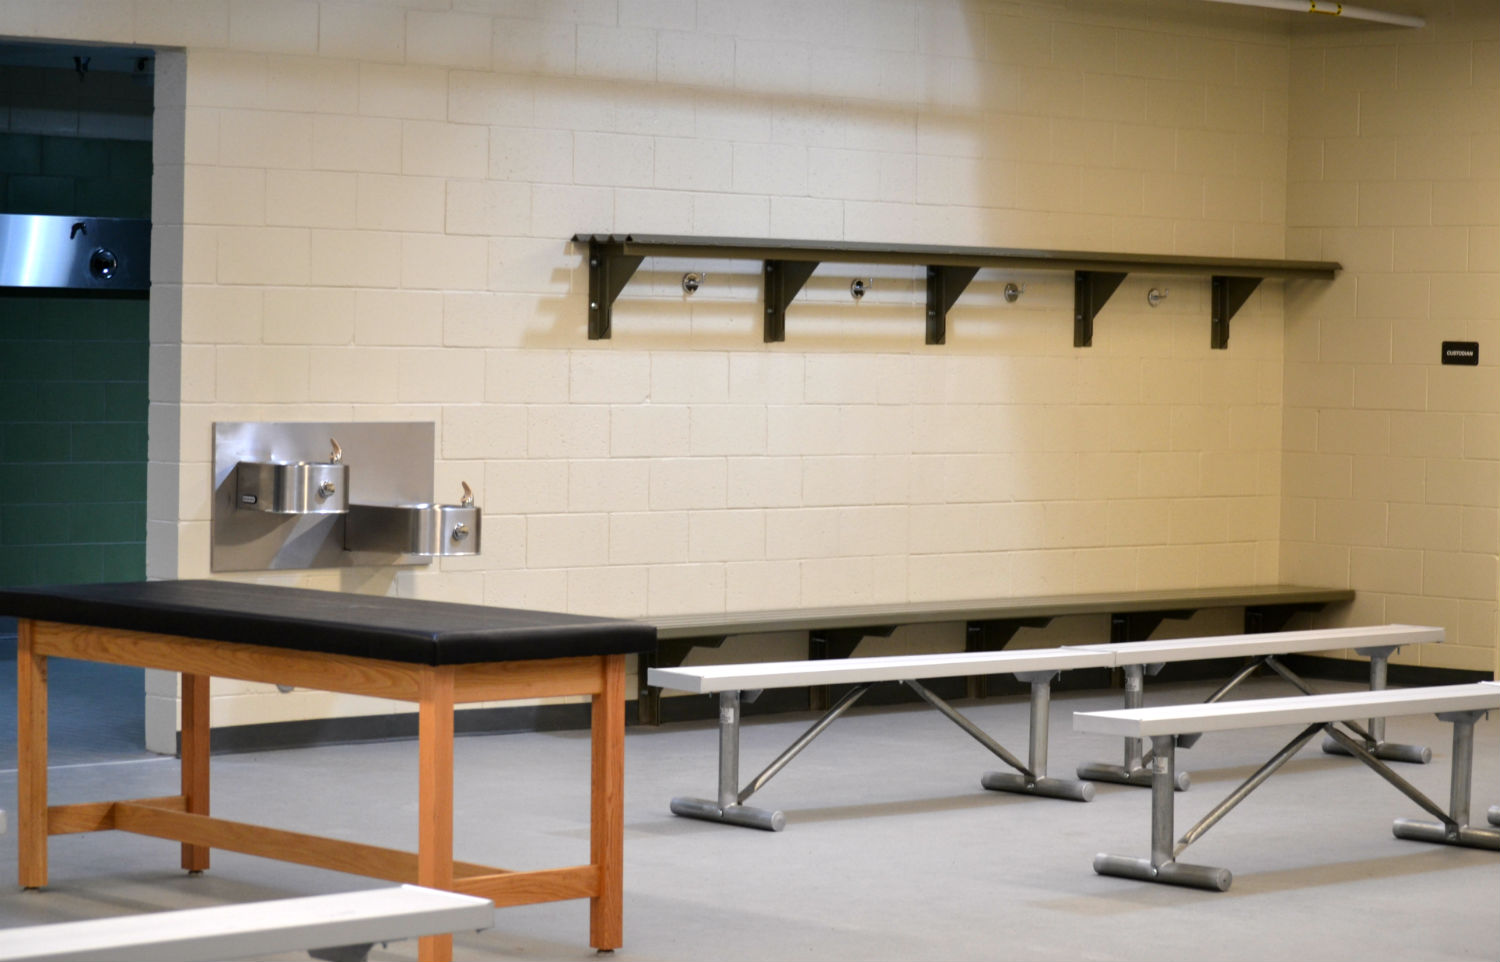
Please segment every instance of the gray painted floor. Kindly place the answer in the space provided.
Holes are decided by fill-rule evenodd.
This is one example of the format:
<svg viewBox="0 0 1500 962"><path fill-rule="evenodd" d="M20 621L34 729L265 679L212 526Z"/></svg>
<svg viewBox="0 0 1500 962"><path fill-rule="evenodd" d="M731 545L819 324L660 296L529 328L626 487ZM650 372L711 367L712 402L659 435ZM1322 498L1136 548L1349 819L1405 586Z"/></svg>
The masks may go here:
<svg viewBox="0 0 1500 962"><path fill-rule="evenodd" d="M857 710L831 728L756 798L788 815L786 831L772 834L676 818L665 809L671 794L711 795L716 735L706 723L629 730L627 751L626 944L616 960L789 959L1147 959L1494 960L1500 957L1500 854L1395 840L1391 819L1421 814L1414 805L1354 760L1322 755L1313 743L1185 855L1184 860L1229 867L1236 875L1229 893L1209 893L1096 876L1090 868L1094 853L1147 854L1149 791L1104 785L1088 804L989 794L977 785L993 758L936 712L915 707ZM0 927L372 887L369 880L221 852L203 877L182 876L173 844L117 832L52 840L52 885L30 894L0 885ZM584 733L467 736L457 742L457 854L466 859L519 868L575 864L587 858L588 743ZM415 844L415 742L405 741L215 757L215 815L406 848ZM494 929L457 938L458 959L588 959L586 904L575 902L500 910ZM1289 729L1210 735L1178 757L1194 786L1177 796L1179 834L1293 735ZM172 793L175 760L127 757L55 769L51 778L53 803ZM1071 711L1118 706L1118 693L1061 694L1054 701L1050 771L1062 776L1084 761L1118 759L1118 741L1071 734ZM1392 720L1391 737L1431 745L1433 765L1398 767L1440 803L1448 798L1449 727L1428 716ZM809 715L749 722L744 737L744 772L751 775L806 726ZM961 703L967 714L1014 750L1024 753L1027 710L1022 699ZM1477 813L1500 801L1500 719L1478 726L1474 802ZM1149 702L1185 701L1207 693L1205 685L1147 687ZM372 960L414 959L414 941L375 949ZM14 835L0 836L0 872L14 879ZM14 800L14 771L0 772L0 799ZM1257 681L1247 694L1285 694L1274 681Z"/></svg>

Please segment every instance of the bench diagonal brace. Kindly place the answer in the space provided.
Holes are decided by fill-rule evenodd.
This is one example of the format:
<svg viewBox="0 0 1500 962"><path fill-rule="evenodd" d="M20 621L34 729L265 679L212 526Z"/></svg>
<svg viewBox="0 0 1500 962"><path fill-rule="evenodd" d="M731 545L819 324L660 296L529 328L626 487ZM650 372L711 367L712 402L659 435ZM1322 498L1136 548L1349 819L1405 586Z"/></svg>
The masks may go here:
<svg viewBox="0 0 1500 962"><path fill-rule="evenodd" d="M1093 786L1086 782L1048 777L1046 773L1050 700L1050 684L1057 671L1022 673L1019 677L1031 685L1031 706L1029 748L1029 764L1023 765L1016 757L980 728L942 699L914 680L905 680L905 684L986 748L1019 773L987 772L981 777L981 784L985 789L1038 795L1080 801L1090 801L1094 793Z"/></svg>
<svg viewBox="0 0 1500 962"><path fill-rule="evenodd" d="M1172 851L1172 858L1176 858L1185 849L1200 838L1252 792L1283 766L1325 726L1321 723L1315 723L1306 728L1280 750L1228 796L1212 809L1179 839Z"/></svg>
<svg viewBox="0 0 1500 962"><path fill-rule="evenodd" d="M736 799L737 803L742 803L767 783L829 726L871 688L870 682L856 686L847 692L810 727L747 785L739 791Z"/></svg>
<svg viewBox="0 0 1500 962"><path fill-rule="evenodd" d="M905 679L904 683L926 701L1000 759L1029 778L1036 778L1035 773L990 736L946 702L915 680Z"/></svg>
<svg viewBox="0 0 1500 962"><path fill-rule="evenodd" d="M1442 821L1445 826L1453 827L1455 823L1450 815L1418 789L1384 764L1378 757L1344 733L1335 728L1333 724L1323 726L1326 734L1345 749L1347 753L1358 759L1418 805ZM1456 756L1453 761L1454 771L1458 772L1459 760Z"/></svg>
<svg viewBox="0 0 1500 962"><path fill-rule="evenodd" d="M1205 700L1204 704L1211 704L1220 701L1231 691L1257 671L1268 660L1264 658L1252 658L1244 667ZM1175 741L1176 746L1180 748L1191 748L1201 737L1201 733L1184 733L1176 736Z"/></svg>

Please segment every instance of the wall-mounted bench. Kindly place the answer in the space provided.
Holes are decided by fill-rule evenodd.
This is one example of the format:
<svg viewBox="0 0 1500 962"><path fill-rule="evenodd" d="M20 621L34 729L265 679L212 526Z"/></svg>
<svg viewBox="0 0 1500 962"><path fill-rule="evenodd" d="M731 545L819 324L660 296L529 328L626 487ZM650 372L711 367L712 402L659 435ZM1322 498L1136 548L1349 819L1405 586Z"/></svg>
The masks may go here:
<svg viewBox="0 0 1500 962"><path fill-rule="evenodd" d="M1500 682L1477 682L1471 684L1306 696L1075 713L1074 730L1152 740L1154 754L1151 811L1151 842L1149 859L1099 854L1093 868L1100 874L1222 891L1229 889L1233 876L1227 869L1179 862L1177 857L1290 759L1321 730L1439 821L1432 822L1398 818L1392 827L1397 838L1500 850L1500 831L1469 826L1474 724L1488 711L1500 708ZM1174 843L1175 738L1181 734L1263 727L1301 723L1305 728ZM1352 717L1405 715L1431 712L1454 725L1449 805L1446 810L1395 773L1356 739L1335 726Z"/></svg>
<svg viewBox="0 0 1500 962"><path fill-rule="evenodd" d="M719 747L718 790L715 799L682 796L671 799L670 810L677 815L775 831L785 827L784 813L744 804L876 683L903 683L1011 767L1015 772L985 772L980 782L986 789L1086 801L1094 795L1088 773L1097 767L1109 776L1122 768L1081 765L1078 781L1047 776L1048 726L1051 681L1064 669L1141 666L1137 645L1087 645L1070 647L972 653L951 653L652 669L650 682L659 686L719 696ZM764 689L835 683L855 685L750 782L740 785L739 749L742 695L754 699ZM1400 625L1174 640L1171 650L1156 649L1151 656L1176 660L1253 657L1253 665L1276 654L1343 647L1354 643L1388 652L1405 643L1442 641L1443 629ZM962 677L980 673L1010 673L1030 686L1029 757L1025 764L921 682L935 678ZM1244 669L1209 700L1212 705L1250 673ZM1139 704L1141 672L1135 672L1134 704ZM1136 749L1135 769L1151 772ZM1126 738L1127 764L1137 738ZM1174 785L1186 789L1188 779L1174 775ZM1384 685L1384 672L1371 676ZM1360 736L1369 742L1368 732L1360 727ZM1126 783L1141 784L1134 776Z"/></svg>
<svg viewBox="0 0 1500 962"><path fill-rule="evenodd" d="M131 962L148 958L160 962L212 962L223 959L258 958L306 949L313 958L349 962L365 959L373 944L491 927L494 905L487 899L407 885L391 888L159 912L6 929L0 943L0 962Z"/></svg>
<svg viewBox="0 0 1500 962"><path fill-rule="evenodd" d="M657 627L657 650L641 656L637 705L639 723L656 725L661 722L661 690L649 681L650 669L679 667L694 647L720 647L730 637L779 632L808 632L808 660L848 658L865 637L888 637L901 626L949 623L965 624L965 651L976 652L1002 650L1022 627L1044 628L1056 617L1108 615L1110 643L1144 641L1165 619L1187 619L1205 609L1244 608L1243 629L1247 634L1280 630L1295 613L1319 611L1329 604L1352 601L1355 593L1349 589L1283 585L1254 585L1209 588L1085 593L1057 595L661 616L647 619ZM823 711L829 704L826 689L814 687L809 697L809 708ZM971 674L970 696L984 694L983 677Z"/></svg>

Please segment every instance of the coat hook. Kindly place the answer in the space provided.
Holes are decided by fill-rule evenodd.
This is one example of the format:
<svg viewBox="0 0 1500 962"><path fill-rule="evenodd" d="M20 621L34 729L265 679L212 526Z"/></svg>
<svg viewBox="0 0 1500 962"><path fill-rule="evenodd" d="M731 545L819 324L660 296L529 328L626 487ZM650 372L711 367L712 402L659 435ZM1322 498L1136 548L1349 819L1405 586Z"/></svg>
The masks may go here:
<svg viewBox="0 0 1500 962"><path fill-rule="evenodd" d="M682 275L681 285L683 290L686 294L691 295L697 291L708 276L706 273L690 272Z"/></svg>
<svg viewBox="0 0 1500 962"><path fill-rule="evenodd" d="M1162 301L1166 299L1169 293L1169 289L1165 288L1158 289L1153 287L1147 293L1147 300L1149 305L1154 308L1158 306Z"/></svg>
<svg viewBox="0 0 1500 962"><path fill-rule="evenodd" d="M857 301L861 299L873 285L873 279L856 278L851 281L850 288L851 297Z"/></svg>
<svg viewBox="0 0 1500 962"><path fill-rule="evenodd" d="M1004 299L1009 303L1013 303L1017 301L1021 295L1026 292L1026 284L1019 285L1014 282L1007 282L1003 290Z"/></svg>

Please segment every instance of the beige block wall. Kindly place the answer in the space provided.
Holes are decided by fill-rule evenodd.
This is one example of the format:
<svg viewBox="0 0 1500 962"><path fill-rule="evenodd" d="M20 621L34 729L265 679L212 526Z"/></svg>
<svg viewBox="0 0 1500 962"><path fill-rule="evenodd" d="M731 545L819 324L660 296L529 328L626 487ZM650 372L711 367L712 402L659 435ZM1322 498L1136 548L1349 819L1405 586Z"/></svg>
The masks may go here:
<svg viewBox="0 0 1500 962"><path fill-rule="evenodd" d="M1283 548L1280 526L1307 516L1333 530L1359 530L1358 486L1394 487L1411 464L1381 468L1399 432L1426 428L1360 417L1355 382L1369 339L1335 337L1339 324L1391 330L1404 284L1367 293L1363 316L1349 280L1287 289L1269 280L1235 319L1230 351L1209 351L1208 292L1204 278L1131 276L1097 321L1094 348L1071 348L1071 278L1066 273L983 271L950 316L948 345L922 345L922 289L915 269L824 268L790 309L784 345L760 342L758 264L649 259L616 305L613 341L588 342L583 252L566 241L576 231L718 234L1263 257L1330 255L1305 219L1366 212L1406 226L1465 227L1471 249L1494 254L1493 226L1409 224L1412 194L1365 198L1356 182L1325 192L1308 185L1312 136L1287 133L1322 121L1292 87L1303 80L1305 43L1294 44L1277 18L1160 17L1148 4L463 2L21 2L0 8L0 35L138 43L159 47L150 571L159 578L207 576L211 424L220 420L430 420L438 426L437 488L475 487L485 517L485 553L420 569L234 575L263 581L613 615L1286 580L1349 582L1356 556L1386 573L1433 548L1357 543ZM252 722L389 710L397 706L248 687L215 687L215 721ZM1483 482L1468 455L1434 457L1424 490L1450 490L1463 532L1483 532L1484 501L1457 493ZM1444 428L1484 443L1495 408L1471 408L1468 394L1443 393ZM1347 439L1318 448L1325 382L1348 380ZM1288 344L1307 377L1283 367L1285 307L1313 320L1346 355L1323 357L1305 319ZM153 732L170 737L176 694L167 679L152 679ZM1455 247L1456 234L1411 235L1412 257ZM1386 127L1394 170L1408 171L1413 145ZM1364 393L1400 384L1409 403L1419 387L1366 369ZM1484 574L1464 565L1482 546L1455 552L1451 568L1476 586ZM704 288L688 299L678 286L684 270L708 271ZM1472 44L1472 77L1493 66L1493 45ZM1465 198L1430 190L1430 204L1454 214ZM1448 185L1441 164L1408 177ZM1329 137L1359 137L1329 114ZM1027 286L1016 304L1002 298L1007 281ZM1153 310L1144 295L1154 285L1171 291ZM1343 571L1309 566L1341 551ZM1469 142L1471 169L1484 158L1483 139ZM849 281L874 282L857 305Z"/></svg>
<svg viewBox="0 0 1500 962"><path fill-rule="evenodd" d="M1428 6L1429 27L1418 31L1363 29L1300 35L1292 43L1288 183L1288 256L1339 260L1346 269L1333 285L1290 288L1286 302L1285 439L1281 560L1286 580L1348 585L1360 593L1351 618L1361 622L1402 621L1444 625L1449 643L1407 656L1422 665L1496 671L1497 530L1500 380L1500 58L1500 17L1493 3L1453 0ZM1440 343L1445 340L1480 341L1479 367L1440 366Z"/></svg>

